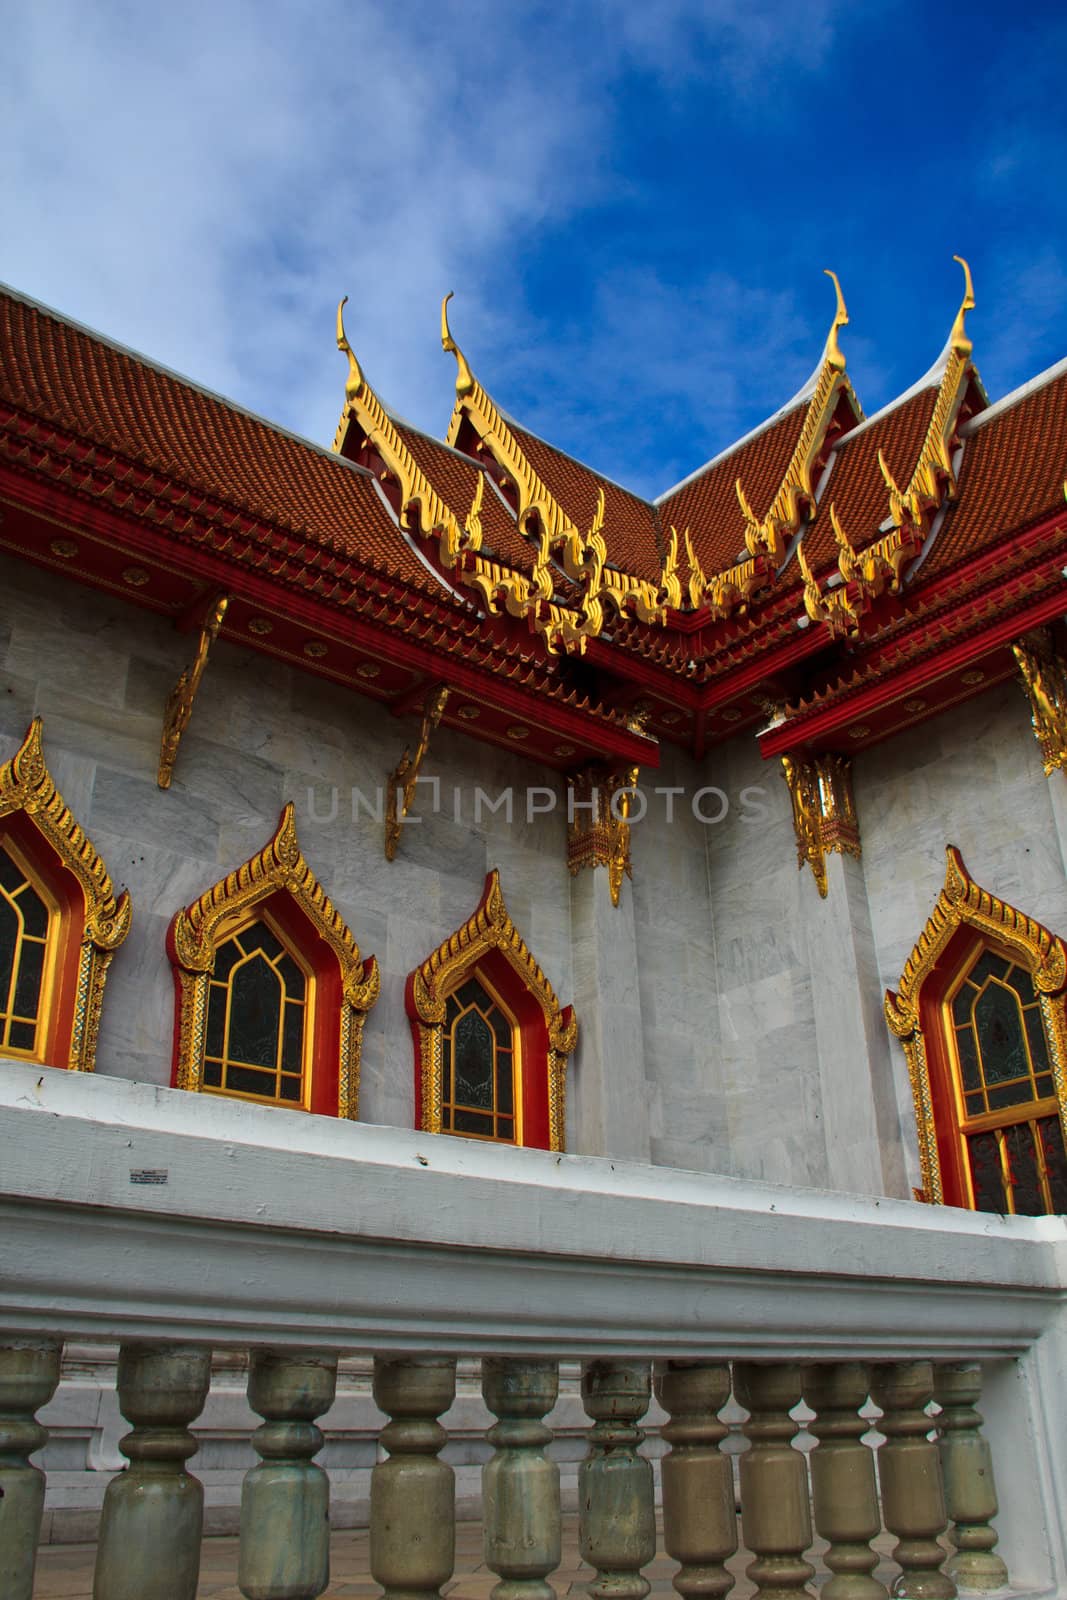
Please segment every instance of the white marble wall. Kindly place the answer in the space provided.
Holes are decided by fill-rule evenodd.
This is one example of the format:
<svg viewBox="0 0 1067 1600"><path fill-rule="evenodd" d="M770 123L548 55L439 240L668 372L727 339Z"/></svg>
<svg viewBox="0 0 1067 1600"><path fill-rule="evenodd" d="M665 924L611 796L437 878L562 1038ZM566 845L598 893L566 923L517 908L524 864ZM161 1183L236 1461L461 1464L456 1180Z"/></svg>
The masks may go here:
<svg viewBox="0 0 1067 1600"><path fill-rule="evenodd" d="M604 873L567 876L565 809L525 820L525 787L550 781L535 764L440 729L426 769L441 777L443 812L430 815L428 790L416 801L423 822L405 829L396 862L384 861L381 824L350 805L353 786L372 797L417 729L364 698L222 641L214 651L168 793L155 787L161 708L192 644L158 617L6 557L0 563L0 760L11 754L35 711L44 716L47 757L63 793L134 903L134 926L108 977L98 1069L135 1080L170 1082L174 991L163 939L172 913L264 845L286 799L294 800L304 853L361 944L382 966L382 997L366 1024L361 1109L364 1120L403 1127L413 1123L413 1059L402 993L408 972L475 909L487 869L498 866L511 913L563 1002L576 1002L581 1027L568 1114L568 1148L799 1186L856 1189L902 1195L918 1180L910 1095L902 1054L881 1021L882 990L895 982L942 883L945 842L957 843L978 881L1059 931L1067 931L1067 878L1053 803L1020 691L1010 684L856 760L855 788L864 846L862 868L836 871L829 901L820 901L809 871L798 872L789 800L778 762L763 763L752 737L742 736L696 763L665 746L660 771L642 774L649 810L632 831L633 877L612 909ZM516 789L515 813L472 815L474 789ZM708 824L694 817L692 798L704 785L718 788L701 802ZM460 823L452 815L454 787L462 789Z"/></svg>

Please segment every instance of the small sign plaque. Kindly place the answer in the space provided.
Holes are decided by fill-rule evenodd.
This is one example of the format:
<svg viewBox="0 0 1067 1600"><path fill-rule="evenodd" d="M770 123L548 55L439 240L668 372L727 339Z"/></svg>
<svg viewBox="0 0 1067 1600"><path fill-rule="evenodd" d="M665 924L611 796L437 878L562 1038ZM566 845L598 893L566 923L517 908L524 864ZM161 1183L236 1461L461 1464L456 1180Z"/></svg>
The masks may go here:
<svg viewBox="0 0 1067 1600"><path fill-rule="evenodd" d="M168 1184L169 1173L167 1169L130 1169L129 1180L131 1184L157 1186Z"/></svg>

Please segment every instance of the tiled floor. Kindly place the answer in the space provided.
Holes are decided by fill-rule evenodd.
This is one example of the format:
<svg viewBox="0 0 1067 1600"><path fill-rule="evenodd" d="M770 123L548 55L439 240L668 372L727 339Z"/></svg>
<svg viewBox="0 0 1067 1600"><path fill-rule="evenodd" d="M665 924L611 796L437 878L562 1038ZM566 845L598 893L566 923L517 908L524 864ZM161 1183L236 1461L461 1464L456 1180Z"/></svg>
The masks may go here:
<svg viewBox="0 0 1067 1600"><path fill-rule="evenodd" d="M35 1600L91 1600L94 1545L43 1547L38 1558ZM324 1598L348 1596L376 1597L382 1590L369 1576L367 1531L336 1532L331 1542L331 1581ZM481 1525L474 1523L459 1523L456 1538L456 1576L443 1592L453 1600L487 1600L498 1579L484 1564ZM235 1538L217 1538L204 1541L199 1600L242 1600L236 1577L238 1543ZM592 1573L580 1560L577 1545L577 1517L564 1517L563 1561L550 1580L561 1598L583 1595ZM651 1584L653 1596L673 1594L671 1578L678 1565L661 1552L643 1571ZM754 1588L742 1575L751 1556L741 1552L727 1564L738 1580L729 1600L748 1600ZM884 1581L894 1575L884 1558L876 1576ZM881 1540L877 1547L884 1550L891 1541Z"/></svg>

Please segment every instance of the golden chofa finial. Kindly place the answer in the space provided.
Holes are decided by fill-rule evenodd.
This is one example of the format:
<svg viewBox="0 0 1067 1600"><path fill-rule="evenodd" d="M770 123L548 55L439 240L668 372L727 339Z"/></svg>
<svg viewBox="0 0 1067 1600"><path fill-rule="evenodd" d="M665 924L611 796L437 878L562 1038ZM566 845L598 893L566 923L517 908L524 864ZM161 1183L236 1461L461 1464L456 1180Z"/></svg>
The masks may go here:
<svg viewBox="0 0 1067 1600"><path fill-rule="evenodd" d="M441 310L441 341L444 352L455 355L457 363L456 392L459 398L471 393L475 386L475 381L463 352L459 348L452 337L448 321L447 306L454 294L451 290L443 299Z"/></svg>
<svg viewBox="0 0 1067 1600"><path fill-rule="evenodd" d="M830 269L824 269L825 274L832 280L836 295L836 313L825 345L825 358L835 370L844 372L846 366L845 359L838 342L839 329L847 325L849 321L846 305L837 275Z"/></svg>
<svg viewBox="0 0 1067 1600"><path fill-rule="evenodd" d="M348 357L349 365L349 373L345 388L346 400L353 401L366 384L357 359L347 339L343 322L343 309L348 299L346 295L339 303L337 311L337 322L336 341L339 350Z"/></svg>
<svg viewBox="0 0 1067 1600"><path fill-rule="evenodd" d="M969 356L973 348L972 341L966 336L965 325L966 313L975 308L975 301L971 271L966 260L957 255L952 258L962 266L965 279L965 292L950 335L951 348L963 356Z"/></svg>

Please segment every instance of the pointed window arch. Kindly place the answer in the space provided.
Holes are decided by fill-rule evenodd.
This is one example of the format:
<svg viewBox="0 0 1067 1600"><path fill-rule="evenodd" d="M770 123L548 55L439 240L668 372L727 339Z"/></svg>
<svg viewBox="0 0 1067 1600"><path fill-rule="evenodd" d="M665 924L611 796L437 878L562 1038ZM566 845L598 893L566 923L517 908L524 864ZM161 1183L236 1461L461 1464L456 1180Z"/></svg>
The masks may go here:
<svg viewBox="0 0 1067 1600"><path fill-rule="evenodd" d="M885 1009L890 1028L903 1042L915 1101L924 1199L1003 1214L1067 1213L1067 946L1048 930L972 881L957 849L949 846L945 884L904 970L897 992L887 991Z"/></svg>
<svg viewBox="0 0 1067 1600"><path fill-rule="evenodd" d="M378 996L380 979L375 957L363 960L354 939L301 854L291 803L284 808L276 833L263 850L175 916L168 934L168 949L175 972L177 1018L172 1082L178 1087L353 1119L357 1118L363 1022Z"/></svg>
<svg viewBox="0 0 1067 1600"><path fill-rule="evenodd" d="M35 717L15 757L0 767L0 1053L81 1072L94 1070L104 985L111 960L130 929L131 907L128 891L117 897L105 865L60 795L44 759L42 721Z"/></svg>
<svg viewBox="0 0 1067 1600"><path fill-rule="evenodd" d="M416 1052L416 1126L430 1132L445 1132L559 1151L565 1148L566 1063L577 1042L577 1023L571 1007L561 1007L553 989L512 922L504 901L497 870L487 876L482 899L472 917L409 976L405 996Z"/></svg>

